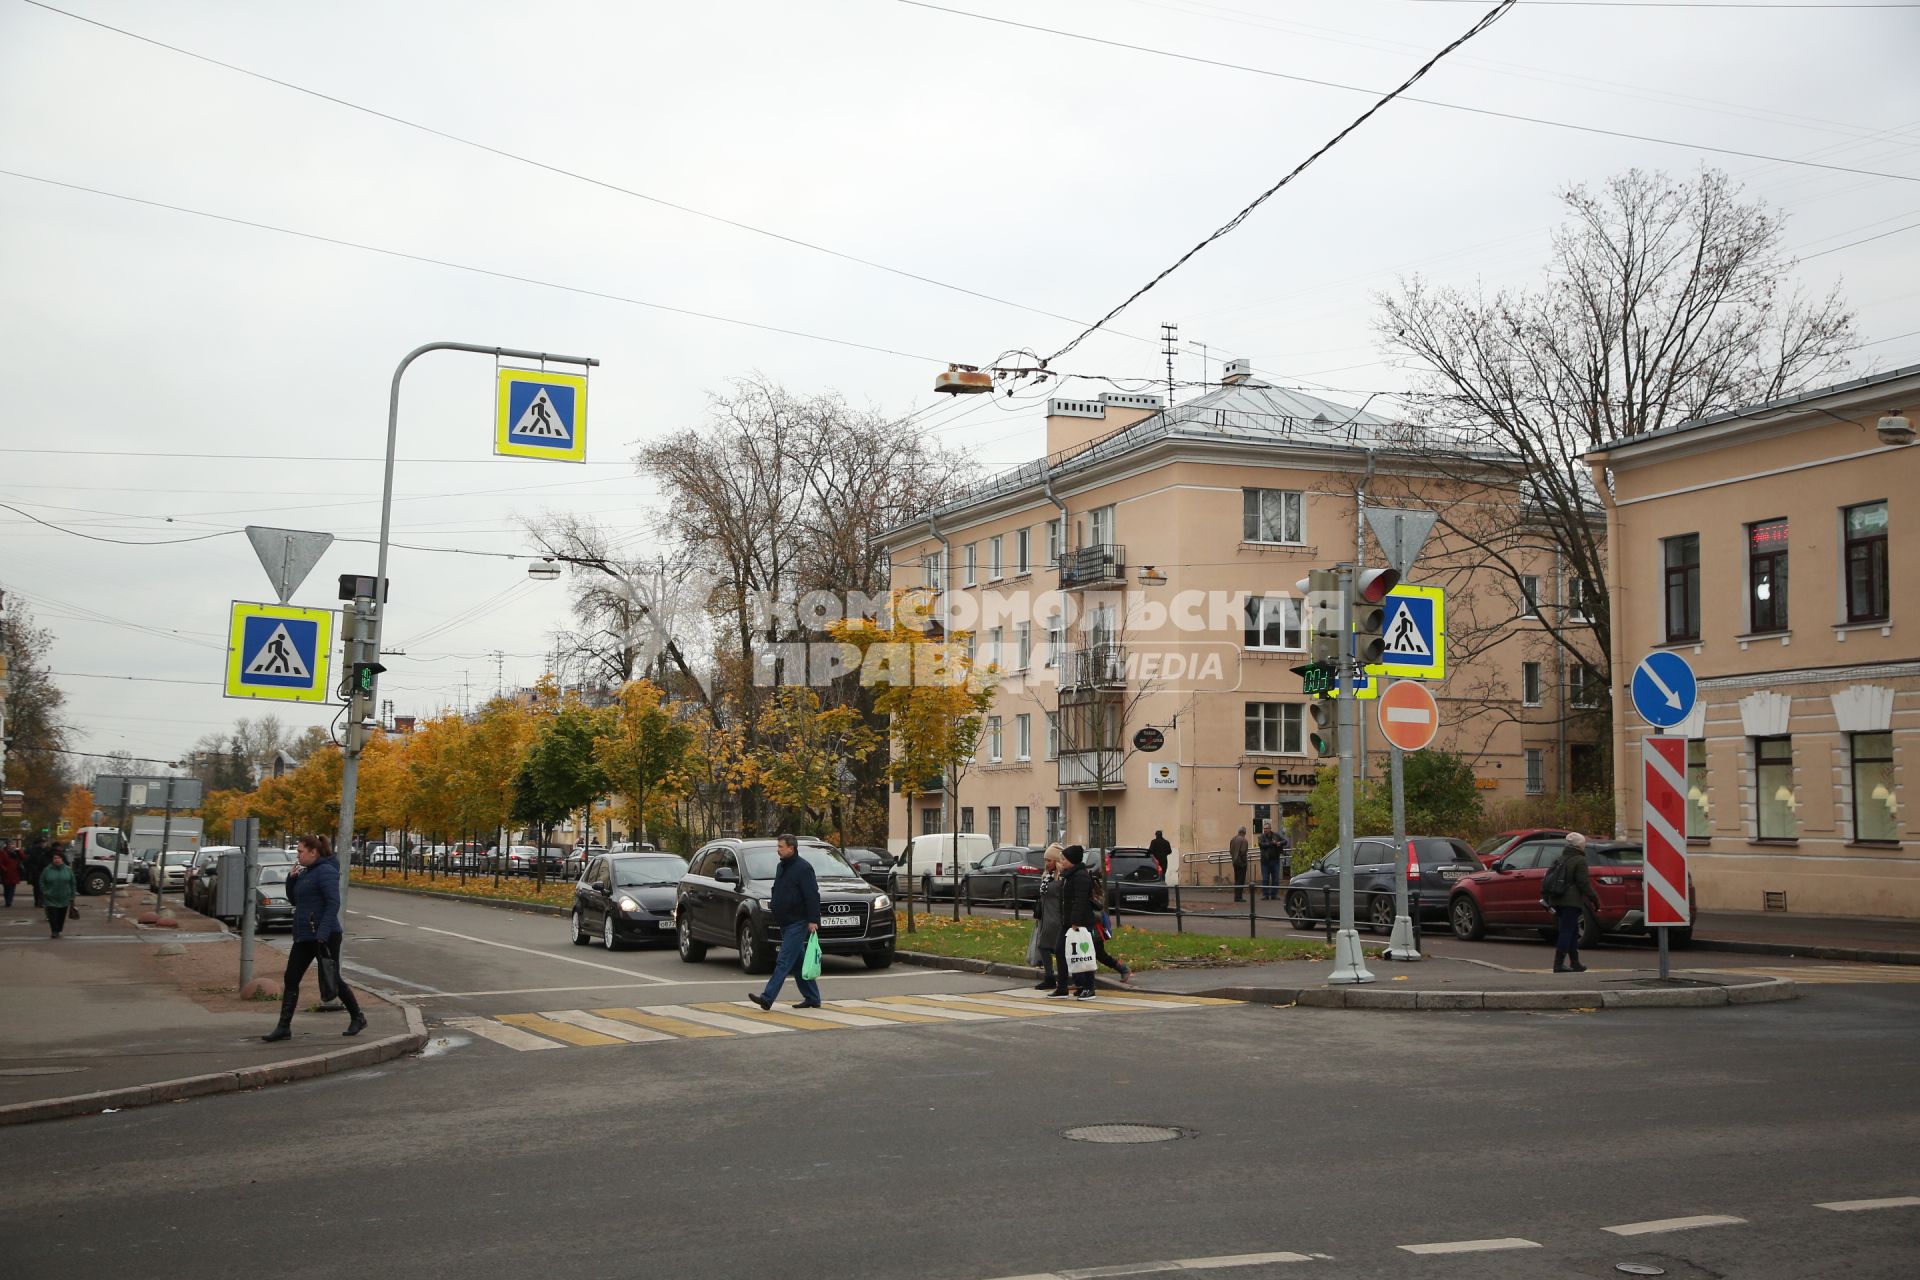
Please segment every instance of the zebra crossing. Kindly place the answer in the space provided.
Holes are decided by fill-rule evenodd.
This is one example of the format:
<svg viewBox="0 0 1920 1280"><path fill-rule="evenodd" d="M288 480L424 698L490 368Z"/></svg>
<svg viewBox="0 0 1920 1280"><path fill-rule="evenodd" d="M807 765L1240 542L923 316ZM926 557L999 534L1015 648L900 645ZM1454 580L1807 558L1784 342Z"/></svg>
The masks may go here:
<svg viewBox="0 0 1920 1280"><path fill-rule="evenodd" d="M893 995L826 1001L822 1008L802 1010L783 1005L764 1012L747 1000L599 1008L443 1018L443 1024L516 1052L645 1045L700 1039L897 1028L1056 1018L1110 1018L1234 1005L1242 1002L1216 998L1130 991L1085 1001L1048 999L1039 990L1019 990L962 994Z"/></svg>
<svg viewBox="0 0 1920 1280"><path fill-rule="evenodd" d="M1748 975L1757 974L1791 980L1799 984L1818 985L1873 984L1907 984L1920 983L1920 965L1875 964L1869 963L1838 963L1813 965L1764 967L1744 967L1737 969L1709 969L1702 972L1730 975Z"/></svg>

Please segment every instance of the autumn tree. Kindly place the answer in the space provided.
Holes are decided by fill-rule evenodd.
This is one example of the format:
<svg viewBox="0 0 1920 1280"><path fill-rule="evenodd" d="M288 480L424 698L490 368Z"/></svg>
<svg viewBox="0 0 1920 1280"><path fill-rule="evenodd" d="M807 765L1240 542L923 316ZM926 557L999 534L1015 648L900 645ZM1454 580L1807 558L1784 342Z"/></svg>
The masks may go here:
<svg viewBox="0 0 1920 1280"><path fill-rule="evenodd" d="M91 825L94 808L93 796L90 788L75 784L69 786L60 815L62 821L68 824L69 831L76 831L85 826Z"/></svg>
<svg viewBox="0 0 1920 1280"><path fill-rule="evenodd" d="M644 840L657 806L670 803L685 785L683 770L695 734L664 701L661 689L645 680L629 683L620 690L610 716L594 746L594 759L604 773L610 791L624 799L631 828Z"/></svg>
<svg viewBox="0 0 1920 1280"><path fill-rule="evenodd" d="M759 777L770 801L803 814L816 835L829 828L845 843L846 820L852 798L853 768L868 758L879 744L880 737L854 706L823 706L820 695L804 685L780 688L762 708L759 728L765 751Z"/></svg>
<svg viewBox="0 0 1920 1280"><path fill-rule="evenodd" d="M513 818L540 829L544 846L549 828L607 791L607 777L595 758L595 741L605 730L610 717L605 710L589 708L576 693L561 694L556 683L542 682L531 740L519 763L515 782Z"/></svg>
<svg viewBox="0 0 1920 1280"><path fill-rule="evenodd" d="M692 724L694 735L683 772L688 784L682 800L684 827L706 839L728 830L743 830L738 824L741 793L758 783L761 766L748 751L745 735L734 723L731 706L725 706L719 718L701 718Z"/></svg>
<svg viewBox="0 0 1920 1280"><path fill-rule="evenodd" d="M0 621L0 684L5 687L6 787L24 792L24 816L32 830L52 826L64 806L69 780L66 730L60 713L65 700L43 658L52 642L51 633L35 625L30 608L15 595L7 595Z"/></svg>

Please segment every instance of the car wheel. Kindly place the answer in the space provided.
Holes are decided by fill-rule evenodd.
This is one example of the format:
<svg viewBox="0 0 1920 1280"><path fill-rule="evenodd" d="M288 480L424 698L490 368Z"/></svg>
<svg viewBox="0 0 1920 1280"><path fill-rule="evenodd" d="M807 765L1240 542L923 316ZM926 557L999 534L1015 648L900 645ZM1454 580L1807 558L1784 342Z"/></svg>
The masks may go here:
<svg viewBox="0 0 1920 1280"><path fill-rule="evenodd" d="M107 893L111 889L112 877L105 869L93 868L88 870L82 882L82 891L90 895L98 895Z"/></svg>
<svg viewBox="0 0 1920 1280"><path fill-rule="evenodd" d="M740 922L737 939L740 964L745 972L757 974L772 972L776 957L769 953L770 950L759 936L751 916Z"/></svg>
<svg viewBox="0 0 1920 1280"><path fill-rule="evenodd" d="M678 917L676 931L679 957L686 963L698 963L704 960L708 949L707 945L694 939L691 932L690 922L683 908Z"/></svg>
<svg viewBox="0 0 1920 1280"><path fill-rule="evenodd" d="M1454 935L1461 940L1479 940L1485 936L1485 927L1483 915L1479 907L1471 897L1463 893L1455 896L1449 907L1449 921Z"/></svg>
<svg viewBox="0 0 1920 1280"><path fill-rule="evenodd" d="M1390 936L1395 917L1395 900L1382 894L1376 894L1372 896L1369 908L1369 923L1375 932Z"/></svg>
<svg viewBox="0 0 1920 1280"><path fill-rule="evenodd" d="M575 946L587 946L590 940L589 936L584 930L580 913L577 907L571 912L571 940Z"/></svg>
<svg viewBox="0 0 1920 1280"><path fill-rule="evenodd" d="M1288 894L1285 900L1285 911L1293 927L1300 929L1310 929L1314 922L1309 909L1308 897L1305 893L1296 891Z"/></svg>
<svg viewBox="0 0 1920 1280"><path fill-rule="evenodd" d="M894 963L895 955L894 948L890 946L881 951L863 953L862 958L867 970L881 970L889 968Z"/></svg>
<svg viewBox="0 0 1920 1280"><path fill-rule="evenodd" d="M1589 948L1599 945L1603 938L1604 932L1594 912L1590 909L1583 909L1579 941L1580 946Z"/></svg>
<svg viewBox="0 0 1920 1280"><path fill-rule="evenodd" d="M1010 902L1014 899L1015 891L1015 882L1010 878L1001 883L998 896L1002 902Z"/></svg>
<svg viewBox="0 0 1920 1280"><path fill-rule="evenodd" d="M604 948L609 951L620 950L620 944L616 934L613 915L609 912L604 918L601 939Z"/></svg>

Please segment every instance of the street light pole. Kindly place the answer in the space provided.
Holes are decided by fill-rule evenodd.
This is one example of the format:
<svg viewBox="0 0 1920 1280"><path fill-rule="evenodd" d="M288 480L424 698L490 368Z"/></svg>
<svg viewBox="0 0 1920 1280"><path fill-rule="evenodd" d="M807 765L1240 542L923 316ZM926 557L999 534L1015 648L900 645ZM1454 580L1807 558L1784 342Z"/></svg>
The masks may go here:
<svg viewBox="0 0 1920 1280"><path fill-rule="evenodd" d="M452 342L436 342L422 345L409 352L397 365L391 381L376 571L370 610L365 613L355 609L352 624L358 634L364 619L366 635L361 637L361 660L378 664L383 633L401 385L404 374L413 361L429 352L447 350L524 360L592 367L600 363L597 359L518 349ZM341 899L344 906L349 876L360 755L365 736L365 726L350 721L347 726L339 822L334 853L339 866ZM365 691L366 705L377 706L377 667L370 687Z"/></svg>

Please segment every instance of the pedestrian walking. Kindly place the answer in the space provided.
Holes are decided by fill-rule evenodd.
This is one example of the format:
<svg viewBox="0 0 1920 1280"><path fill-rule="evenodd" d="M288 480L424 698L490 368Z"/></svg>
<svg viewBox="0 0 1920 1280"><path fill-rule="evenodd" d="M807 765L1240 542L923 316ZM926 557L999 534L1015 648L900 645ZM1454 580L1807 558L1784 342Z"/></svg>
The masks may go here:
<svg viewBox="0 0 1920 1280"><path fill-rule="evenodd" d="M1259 852L1261 871L1261 897L1266 900L1276 899L1279 895L1281 860L1288 852L1286 838L1274 830L1273 823L1269 821L1264 824L1259 837Z"/></svg>
<svg viewBox="0 0 1920 1280"><path fill-rule="evenodd" d="M1543 902L1553 910L1557 920L1558 932L1553 972L1586 972L1586 967L1580 961L1578 950L1585 905L1590 904L1597 909L1600 903L1592 887L1585 851L1586 837L1576 832L1565 836L1565 849L1549 871L1543 882Z"/></svg>
<svg viewBox="0 0 1920 1280"><path fill-rule="evenodd" d="M1153 839L1148 846L1148 852L1155 860L1163 876L1168 872L1173 849L1161 830L1156 830Z"/></svg>
<svg viewBox="0 0 1920 1280"><path fill-rule="evenodd" d="M20 850L9 845L0 849L0 891L4 896L4 906L10 908L13 904L17 886L24 876L24 860Z"/></svg>
<svg viewBox="0 0 1920 1280"><path fill-rule="evenodd" d="M73 909L75 882L71 869L67 867L63 853L56 851L49 856L48 865L41 871L36 883L49 925L52 938L58 940L62 935L64 926Z"/></svg>
<svg viewBox="0 0 1920 1280"><path fill-rule="evenodd" d="M1247 879L1249 844L1245 827L1241 826L1235 836L1230 840L1229 851L1232 864L1235 888L1234 899L1236 903L1243 901L1244 887Z"/></svg>
<svg viewBox="0 0 1920 1280"><path fill-rule="evenodd" d="M822 1001L817 981L805 976L800 967L811 935L817 933L821 917L820 895L814 867L798 855L797 836L782 833L777 839L778 862L769 903L772 921L781 933L781 945L773 972L764 991L749 994L749 999L764 1011L770 1011L789 974L794 974L802 999L793 1007L805 1009L821 1007Z"/></svg>
<svg viewBox="0 0 1920 1280"><path fill-rule="evenodd" d="M36 907L44 906L43 896L39 881L40 876L49 863L50 852L42 839L37 837L28 844L24 860L24 872L26 880L31 885Z"/></svg>
<svg viewBox="0 0 1920 1280"><path fill-rule="evenodd" d="M1093 902L1091 877L1084 865L1086 853L1085 848L1077 844L1065 847L1063 855L1068 865L1060 880L1059 892L1062 910L1062 939L1056 953L1058 979L1055 987L1049 994L1050 998L1073 996L1078 999L1088 999L1094 996L1094 971L1074 974L1068 969L1065 934L1068 929L1083 928L1093 933L1098 922L1098 914ZM1068 986L1069 977L1072 982L1072 991Z"/></svg>
<svg viewBox="0 0 1920 1280"><path fill-rule="evenodd" d="M328 838L320 835L300 836L296 850L297 866L288 873L284 890L293 907L292 945L283 977L283 991L278 1024L263 1039L270 1042L289 1039L292 1020L298 1006L300 985L309 966L320 963L322 994L328 985L337 986L337 997L351 1016L343 1036L357 1036L368 1024L355 996L340 973L339 964L343 933L340 918L339 870Z"/></svg>
<svg viewBox="0 0 1920 1280"><path fill-rule="evenodd" d="M1105 942L1113 936L1115 919L1110 906L1110 893L1107 880L1101 869L1096 866L1088 868L1087 873L1090 878L1089 891L1096 914L1096 922L1093 932L1093 943L1097 964L1103 964L1116 971L1124 985L1131 983L1131 970L1126 962L1109 952Z"/></svg>
<svg viewBox="0 0 1920 1280"><path fill-rule="evenodd" d="M1035 985L1036 990L1050 990L1065 984L1067 975L1059 966L1057 954L1062 948L1065 925L1061 888L1062 875L1067 864L1061 846L1056 842L1048 846L1043 855L1042 875L1036 900L1036 921L1029 951L1029 961L1042 967L1042 978Z"/></svg>

